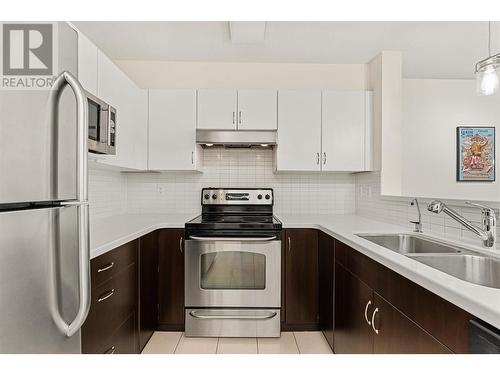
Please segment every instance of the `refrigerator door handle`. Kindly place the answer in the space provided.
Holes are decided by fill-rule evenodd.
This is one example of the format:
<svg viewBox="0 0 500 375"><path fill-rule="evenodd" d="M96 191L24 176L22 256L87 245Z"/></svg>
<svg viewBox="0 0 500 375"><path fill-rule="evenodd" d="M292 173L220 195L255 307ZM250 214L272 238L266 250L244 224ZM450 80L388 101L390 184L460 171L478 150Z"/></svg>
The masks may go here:
<svg viewBox="0 0 500 375"><path fill-rule="evenodd" d="M51 124L56 130L59 125L57 119L57 106L62 89L69 84L75 96L77 104L77 183L76 201L62 203L63 206L76 206L78 226L78 263L79 273L79 305L77 313L73 321L68 324L61 315L59 306L55 259L53 256L51 310L53 319L56 325L62 333L69 337L78 332L87 317L90 307L90 252L89 229L88 185L87 176L87 147L88 129L87 125L88 109L87 97L80 83L71 73L64 71L55 79L49 95L49 111ZM54 151L58 150L56 145Z"/></svg>
<svg viewBox="0 0 500 375"><path fill-rule="evenodd" d="M90 262L89 229L89 207L88 203L76 204L64 205L67 207L75 207L77 210L78 232L78 249L79 253L78 257L79 281L79 307L76 315L72 322L68 324L61 315L59 307L57 272L56 255L52 253L51 288L51 311L54 322L62 333L69 337L77 333L85 321L90 308ZM52 247L54 253L59 239L56 238Z"/></svg>
<svg viewBox="0 0 500 375"><path fill-rule="evenodd" d="M49 95L49 112L51 125L57 130L58 124L57 117L57 109L59 98L63 88L68 84L71 88L75 96L77 104L77 189L76 200L82 202L86 202L88 198L87 163L87 155L88 149L87 145L88 133L88 127L87 123L88 115L88 102L87 97L83 88L79 82L71 73L64 71L55 79ZM54 150L57 150L57 146L54 144ZM54 174L55 180L57 179L57 174ZM54 159L52 165L56 165Z"/></svg>

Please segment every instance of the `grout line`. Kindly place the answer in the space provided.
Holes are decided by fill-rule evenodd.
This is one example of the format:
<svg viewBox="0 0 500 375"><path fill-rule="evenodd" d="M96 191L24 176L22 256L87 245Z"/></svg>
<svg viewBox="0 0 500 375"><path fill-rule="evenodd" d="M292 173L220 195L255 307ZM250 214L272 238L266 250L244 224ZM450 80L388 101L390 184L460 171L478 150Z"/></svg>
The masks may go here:
<svg viewBox="0 0 500 375"><path fill-rule="evenodd" d="M219 354L218 351L220 337L218 337L217 340L216 349L215 354Z"/></svg>
<svg viewBox="0 0 500 375"><path fill-rule="evenodd" d="M303 354L300 352L300 348L297 341L295 334L295 332L292 332L294 339L297 349L298 353L301 354Z"/></svg>
<svg viewBox="0 0 500 375"><path fill-rule="evenodd" d="M184 333L182 332L180 332L179 338L172 354L176 354L177 349Z"/></svg>
<svg viewBox="0 0 500 375"><path fill-rule="evenodd" d="M255 338L256 340L257 354L260 354L259 345L259 341L258 337Z"/></svg>

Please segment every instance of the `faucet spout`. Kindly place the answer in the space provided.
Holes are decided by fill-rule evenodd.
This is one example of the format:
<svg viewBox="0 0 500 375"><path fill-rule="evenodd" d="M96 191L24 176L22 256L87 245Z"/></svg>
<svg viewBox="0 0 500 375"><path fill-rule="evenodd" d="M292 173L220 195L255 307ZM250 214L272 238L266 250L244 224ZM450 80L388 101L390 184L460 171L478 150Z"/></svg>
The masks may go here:
<svg viewBox="0 0 500 375"><path fill-rule="evenodd" d="M438 214L442 212L455 220L472 232L479 236L483 242L483 246L490 248L495 246L496 236L496 217L493 209L483 206L478 207L482 208L483 222L483 228L478 227L461 215L447 206L442 201L434 200L428 204L428 211ZM479 206L475 204L470 205Z"/></svg>

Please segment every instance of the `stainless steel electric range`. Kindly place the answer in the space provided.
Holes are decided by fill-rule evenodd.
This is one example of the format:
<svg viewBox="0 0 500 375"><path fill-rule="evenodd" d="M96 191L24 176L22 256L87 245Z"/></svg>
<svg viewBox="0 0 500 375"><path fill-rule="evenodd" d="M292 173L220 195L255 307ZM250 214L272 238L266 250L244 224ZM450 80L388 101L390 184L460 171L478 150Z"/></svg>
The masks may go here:
<svg viewBox="0 0 500 375"><path fill-rule="evenodd" d="M272 189L252 189L204 188L201 195L202 215L185 224L186 235L185 252L185 336L214 337L280 337L281 277L281 237L282 223L273 216L273 202L274 198Z"/></svg>

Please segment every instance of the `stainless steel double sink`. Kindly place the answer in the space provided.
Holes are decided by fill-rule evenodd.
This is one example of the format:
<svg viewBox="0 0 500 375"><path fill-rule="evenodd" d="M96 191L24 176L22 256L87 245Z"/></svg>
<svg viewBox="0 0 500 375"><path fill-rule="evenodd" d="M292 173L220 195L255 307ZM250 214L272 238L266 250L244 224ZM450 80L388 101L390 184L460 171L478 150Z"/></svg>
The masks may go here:
<svg viewBox="0 0 500 375"><path fill-rule="evenodd" d="M421 236L417 234L358 234L358 236L383 247L411 258L421 263L463 280L476 284L500 289L500 258L486 255L460 247Z"/></svg>

